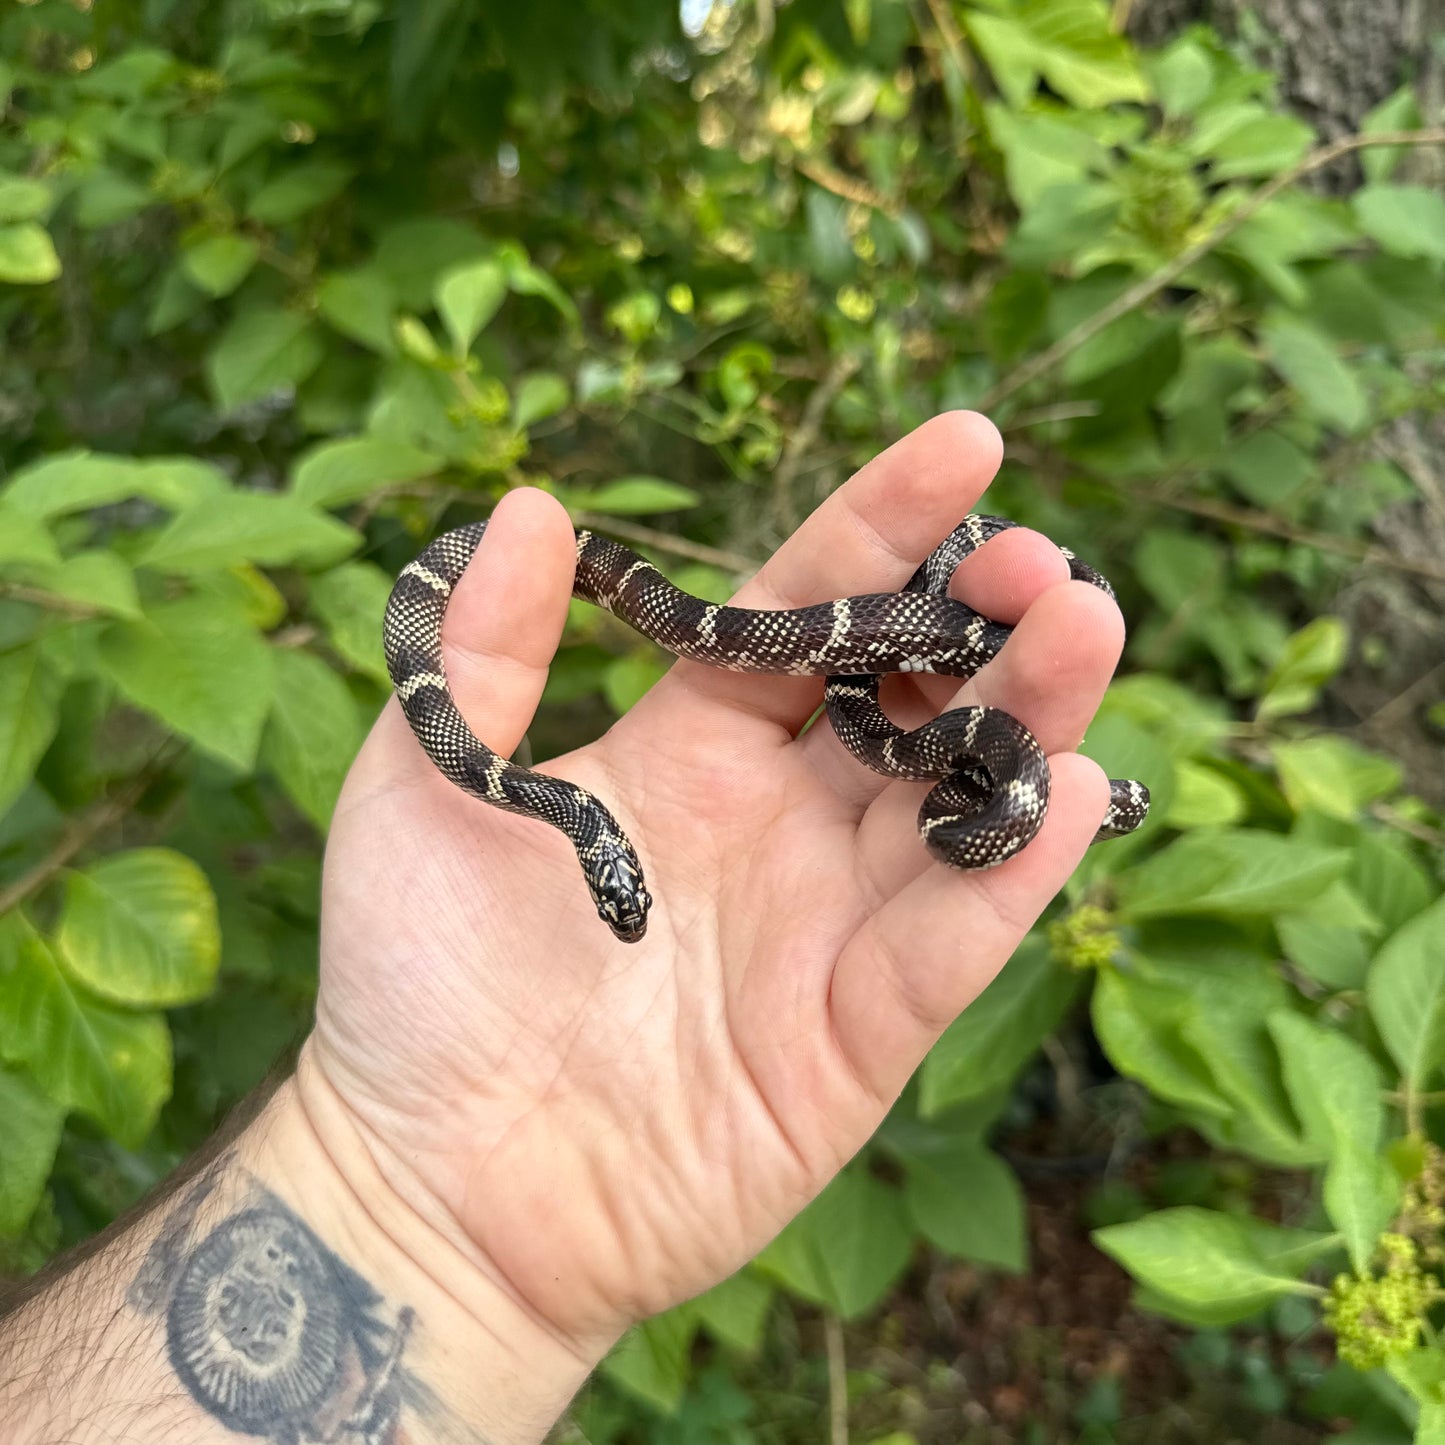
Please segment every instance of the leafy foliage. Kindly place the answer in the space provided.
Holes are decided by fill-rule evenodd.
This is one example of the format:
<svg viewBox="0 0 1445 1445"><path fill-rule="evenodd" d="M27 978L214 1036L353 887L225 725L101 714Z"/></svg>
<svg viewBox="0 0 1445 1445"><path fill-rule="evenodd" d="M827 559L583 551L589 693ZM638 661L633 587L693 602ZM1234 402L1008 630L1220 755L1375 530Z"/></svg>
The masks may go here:
<svg viewBox="0 0 1445 1445"><path fill-rule="evenodd" d="M510 486L538 484L645 548L682 585L715 599L847 470L940 408L982 405L1006 430L1010 456L989 504L1078 548L1114 577L1133 625L1129 675L1113 691L1085 750L1154 788L1155 817L1140 835L1089 855L1052 919L940 1043L872 1146L744 1274L632 1335L605 1367L617 1386L665 1412L682 1408L698 1332L734 1353L757 1349L775 1288L851 1318L870 1309L901 1276L920 1241L998 1269L1027 1267L1022 1194L988 1137L1040 1043L1083 1008L1113 1069L1217 1149L1317 1179L1313 1204L1286 1225L1188 1204L1101 1229L1097 1242L1140 1280L1142 1304L1204 1326L1245 1318L1282 1298L1320 1302L1322 1261L1359 1283L1329 1296L1359 1362L1367 1291L1392 1298L1391 1367L1428 1440L1445 1419L1445 1368L1419 1327L1437 1295L1380 1243L1402 1229L1438 1249L1433 1157L1445 1021L1437 815L1405 793L1399 767L1322 728L1322 701L1341 668L1371 666L1329 607L1385 509L1410 502L1412 480L1372 444L1396 421L1441 404L1445 204L1409 179L1405 146L1365 151L1366 186L1340 201L1292 182L1315 137L1273 106L1270 82L1203 29L1147 54L1112 32L1101 0L966 0L915 9L887 0L715 6L693 36L656 4L484 6L477 0L268 0L249 6L38 0L0 17L10 124L0 136L0 810L0 1227L23 1264L99 1225L197 1142L305 1020L313 988L319 842L348 762L386 694L377 635L389 577L432 530L480 514ZM536 733L544 757L631 705L665 661L575 608ZM1417 123L1404 91L1370 121L1381 133Z"/></svg>

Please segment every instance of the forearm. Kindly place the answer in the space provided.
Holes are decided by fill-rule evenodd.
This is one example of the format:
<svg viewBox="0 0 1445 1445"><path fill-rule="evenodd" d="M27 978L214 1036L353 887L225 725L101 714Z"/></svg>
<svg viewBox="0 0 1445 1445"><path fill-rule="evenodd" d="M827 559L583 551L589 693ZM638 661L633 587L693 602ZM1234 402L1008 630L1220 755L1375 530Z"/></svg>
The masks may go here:
<svg viewBox="0 0 1445 1445"><path fill-rule="evenodd" d="M254 1437L280 1442L337 1441L352 1445L516 1445L541 1439L595 1362L588 1352L556 1338L459 1246L384 1187L360 1142L287 1083L231 1147L170 1197L0 1321L0 1445L117 1445L130 1440L195 1445Z"/></svg>

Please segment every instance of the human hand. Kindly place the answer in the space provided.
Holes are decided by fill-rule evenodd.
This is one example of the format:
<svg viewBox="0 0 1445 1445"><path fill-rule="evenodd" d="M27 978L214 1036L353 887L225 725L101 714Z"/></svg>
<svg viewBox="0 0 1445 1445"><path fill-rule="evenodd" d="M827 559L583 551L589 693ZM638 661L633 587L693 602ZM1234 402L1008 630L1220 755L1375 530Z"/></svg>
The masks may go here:
<svg viewBox="0 0 1445 1445"><path fill-rule="evenodd" d="M592 790L612 808L641 854L655 902L647 938L626 948L600 924L564 837L472 799L440 776L391 702L353 768L335 815L326 860L319 1016L296 1085L316 1118L355 1132L392 1190L579 1357L598 1356L625 1326L700 1291L738 1268L799 1211L866 1140L937 1035L987 985L1077 863L1108 806L1104 774L1075 752L1122 647L1122 619L1108 596L1067 578L1067 564L1045 539L1016 529L994 540L960 567L952 594L1018 630L1001 656L963 689L943 678L891 679L883 699L898 722L910 727L958 702L983 702L1017 715L1050 753L1053 802L1040 834L1021 854L990 873L954 873L929 860L913 821L926 785L889 783L853 761L824 722L797 736L821 701L822 678L737 676L682 661L603 738L542 767ZM881 455L819 508L735 599L742 606L781 608L897 587L976 502L1000 462L1000 439L984 418L959 412L934 419ZM574 557L572 526L554 499L526 490L505 498L449 607L444 635L450 688L477 735L503 755L515 750L532 718L565 619Z"/></svg>

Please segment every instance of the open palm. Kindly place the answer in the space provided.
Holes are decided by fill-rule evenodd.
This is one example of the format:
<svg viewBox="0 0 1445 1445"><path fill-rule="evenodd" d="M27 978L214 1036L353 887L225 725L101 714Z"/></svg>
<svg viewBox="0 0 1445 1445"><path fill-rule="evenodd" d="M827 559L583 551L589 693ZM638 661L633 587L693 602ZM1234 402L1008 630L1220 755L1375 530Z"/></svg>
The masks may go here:
<svg viewBox="0 0 1445 1445"><path fill-rule="evenodd" d="M820 703L822 679L736 676L681 662L603 739L546 765L610 804L641 854L656 903L645 940L621 945L597 919L567 840L543 825L489 808L445 782L422 753L393 701L351 771L334 821L327 855L319 1022L300 1075L303 1088L326 1091L356 1122L383 1172L456 1235L529 1308L566 1339L601 1339L720 1280L764 1245L865 1141L936 1036L992 978L1079 859L1108 804L1104 775L1074 752L1119 656L1122 620L1102 592L1067 580L1066 564L1042 537L1016 530L995 540L960 567L953 594L1018 629L1003 655L960 694L1014 712L1052 755L1053 802L1040 836L1016 858L986 874L953 873L928 859L913 822L925 786L885 782L849 758L825 723L803 730ZM985 419L961 412L934 419L876 459L819 509L735 599L741 605L782 608L897 587L975 503L999 463L1000 441ZM447 613L445 640L451 689L479 737L503 754L515 749L531 719L565 618L574 555L570 524L558 503L536 491L505 499ZM908 726L959 700L948 680L897 680L884 702Z"/></svg>

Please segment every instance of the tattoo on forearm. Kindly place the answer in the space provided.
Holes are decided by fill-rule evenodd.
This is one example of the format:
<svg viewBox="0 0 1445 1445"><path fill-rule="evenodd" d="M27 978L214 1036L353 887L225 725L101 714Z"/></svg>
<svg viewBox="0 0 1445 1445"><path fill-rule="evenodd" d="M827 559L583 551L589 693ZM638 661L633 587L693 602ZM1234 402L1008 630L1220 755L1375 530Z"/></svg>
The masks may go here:
<svg viewBox="0 0 1445 1445"><path fill-rule="evenodd" d="M281 1445L405 1445L404 1413L426 1417L426 1434L481 1444L480 1437L454 1422L437 1419L440 1402L402 1363L416 1317L410 1307L394 1307L320 1240L310 1227L273 1192L244 1174L244 1198L215 1222L201 1227L201 1213L231 1160L222 1157L177 1201L128 1290L126 1303L139 1313L163 1319L168 1360L190 1396L227 1429Z"/></svg>

